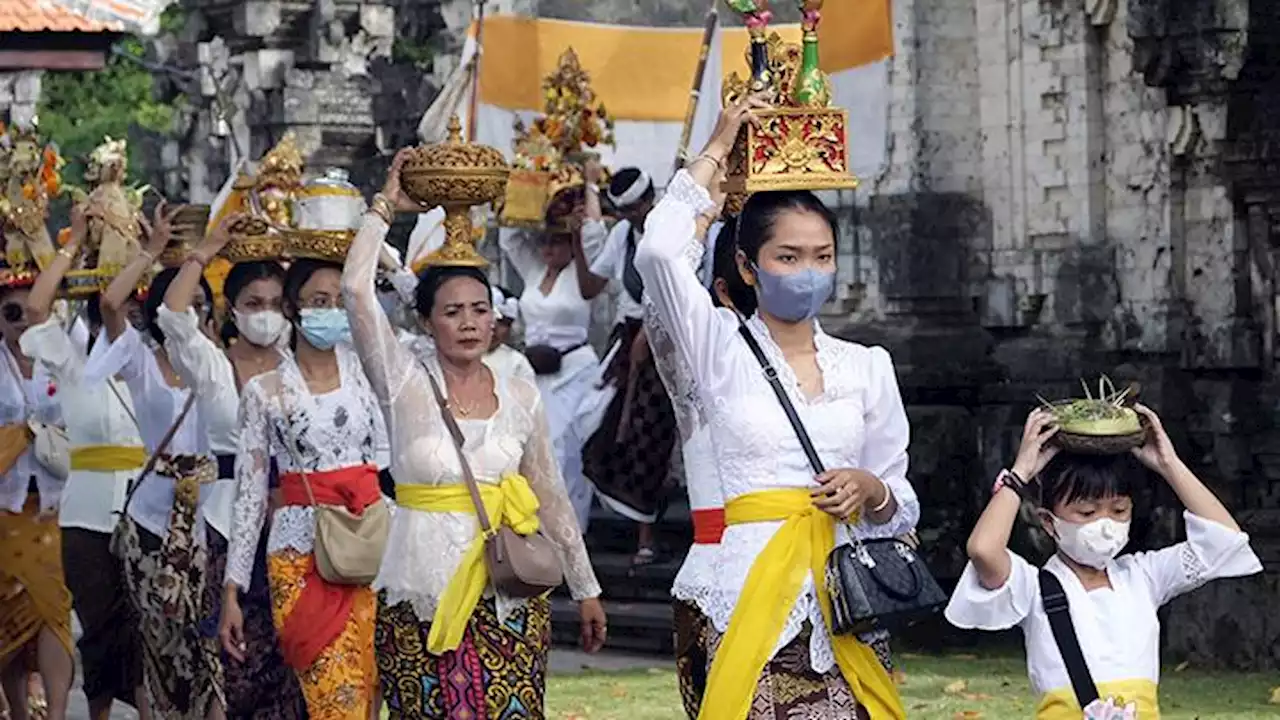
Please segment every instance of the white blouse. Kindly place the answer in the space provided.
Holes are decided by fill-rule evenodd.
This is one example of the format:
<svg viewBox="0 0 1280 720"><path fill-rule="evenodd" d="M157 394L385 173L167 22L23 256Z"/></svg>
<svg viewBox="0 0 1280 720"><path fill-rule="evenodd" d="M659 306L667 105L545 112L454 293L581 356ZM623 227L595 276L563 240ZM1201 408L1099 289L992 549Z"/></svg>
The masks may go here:
<svg viewBox="0 0 1280 720"><path fill-rule="evenodd" d="M0 361L6 365L0 372L0 426L34 421L55 426L62 426L62 408L58 395L60 390L48 370L38 364L34 366L31 379L23 378L19 364L10 351L7 343L0 342ZM35 480L39 495L40 512L56 511L66 482L55 477L35 460L33 448L29 447L0 480L0 510L21 514L26 501L31 480Z"/></svg>
<svg viewBox="0 0 1280 720"><path fill-rule="evenodd" d="M1188 540L1160 550L1120 556L1108 563L1106 570L1111 587L1086 591L1073 571L1055 556L1044 566L1058 578L1066 593L1075 630L1091 674L1097 684L1143 679L1158 685L1160 632L1157 610L1174 598L1217 578L1246 576L1262 571L1262 565L1250 546L1248 535L1184 511ZM1002 630L1018 626L1023 632L1031 685L1037 694L1070 689L1070 681L1041 600L1038 576L1040 570L1010 551L1011 573L1004 586L994 590L983 589L972 562L966 568L944 613L950 623L964 629Z"/></svg>
<svg viewBox="0 0 1280 720"><path fill-rule="evenodd" d="M56 317L52 316L44 322L29 328L20 339L21 350L48 373L55 380L71 448L94 446L142 447L138 429L133 419L133 407L128 388L113 377L92 385L82 382L83 371L87 362L86 348L64 329ZM114 514L122 509L129 481L137 474L136 470L103 472L72 469L62 496L59 517L59 526L108 533L116 526ZM92 352L98 354L105 352L108 345L104 331L100 331ZM76 334L88 335L82 321L76 320Z"/></svg>
<svg viewBox="0 0 1280 720"><path fill-rule="evenodd" d="M392 473L398 485L459 485L465 482L451 436L445 427L426 372L441 377L435 355L417 356L400 341L377 302L374 283L379 248L389 226L372 214L366 215L349 252L343 276L344 303L350 314L354 341L367 376L387 418L392 451ZM601 594L575 516L554 457L540 397L534 382L493 372L499 408L489 420L458 421L466 438L466 456L479 482L497 483L505 472L518 472L527 478L540 503L539 515L543 531L560 549L567 584L577 600ZM439 599L467 548L480 532L475 514L418 511L401 506L395 511L386 554L375 587L387 590L387 603L409 602L422 622L431 622ZM504 616L523 602L498 595L498 610Z"/></svg>
<svg viewBox="0 0 1280 720"><path fill-rule="evenodd" d="M181 412L191 390L169 386L152 349L135 328L129 326L100 354L95 350L84 369L84 383L88 385L103 383L107 378L118 374L126 383L132 398L144 446L148 454L152 454ZM167 537L168 523L174 500L174 480L152 472L142 482L129 504L128 513L141 527L161 538ZM207 396L197 394L197 399L175 433L166 451L170 455L212 456L210 420L226 410L215 393ZM205 506L213 490L211 484L203 484L200 491L195 534L198 543L204 543Z"/></svg>
<svg viewBox="0 0 1280 720"><path fill-rule="evenodd" d="M269 482L270 460L275 458L279 472L320 472L376 463L379 449L385 445L385 424L355 351L348 344L336 346L341 385L332 392L313 396L292 355L286 355L276 369L250 379L244 388L240 413L239 448L236 461L236 493L234 501L233 532L230 536L225 581L246 589L250 588L256 551L269 506ZM267 544L269 554L291 549L304 554L314 550L314 510L307 506L288 505L278 508L273 516Z"/></svg>
<svg viewBox="0 0 1280 720"><path fill-rule="evenodd" d="M514 377L520 377L531 382L535 381L535 374L528 360L524 354L505 344L501 344L492 351L485 355L482 361L498 374Z"/></svg>
<svg viewBox="0 0 1280 720"><path fill-rule="evenodd" d="M655 306L646 293L643 305L645 330L656 370L671 400L680 435L686 488L691 511L721 509L724 505L720 479L711 444L711 432L705 420L703 409L690 369L682 360L670 335L663 326ZM710 599L714 594L714 584L709 582L714 575L713 565L717 552L715 545L694 543L690 547L673 583L672 594L676 599L694 604L705 614L709 613ZM703 243L689 243L686 248L685 259L694 270L699 268L706 253Z"/></svg>
<svg viewBox="0 0 1280 720"><path fill-rule="evenodd" d="M625 285L627 241L631 226L630 221L624 219L615 224L612 229L607 229L602 221L594 220L587 221L584 225L584 234L590 228L592 233L607 233L607 237L602 248L591 264L591 273L609 279L613 290L618 298L615 314L614 323L618 324L630 319L642 319L644 313L642 303L633 298ZM642 239L642 233L637 233L637 248Z"/></svg>
<svg viewBox="0 0 1280 720"><path fill-rule="evenodd" d="M165 349L171 365L185 386L198 393L208 427L210 449L216 455L232 455L237 449L239 395L233 363L223 350L201 330L197 313L191 308L178 314L162 304L157 311L157 325L165 336ZM213 485L204 510L206 519L215 530L225 538L230 538L232 505L236 486L233 478L220 478Z"/></svg>
<svg viewBox="0 0 1280 720"><path fill-rule="evenodd" d="M522 233L505 231L500 234L500 247L524 282L525 288L520 299L520 315L524 324L525 342L526 346L547 345L563 351L586 343L592 315L591 301L582 298L576 270L571 266L563 268L557 276L550 291L544 295L540 287L549 270L531 239ZM605 232L602 224L585 223L582 232L583 247L589 258L595 256L604 240Z"/></svg>
<svg viewBox="0 0 1280 720"><path fill-rule="evenodd" d="M688 365L712 435L712 446L725 501L761 490L816 487L813 472L793 430L750 350L738 335L739 319L731 310L716 307L686 258L695 239L695 217L715 207L706 192L683 170L675 176L664 197L647 218L646 231L636 255L636 265L662 324L670 333L678 353ZM909 426L888 352L840 340L823 333L815 320L815 348L824 383L823 395L811 400L805 397L794 374L758 315L746 322L770 360L827 468L861 468L881 478L896 496L897 510L887 523L876 525L865 519L838 528L837 542L848 542L850 532L865 538L893 537L914 529L919 517L919 502L907 477ZM707 601L709 618L718 630L726 632L750 568L782 522L740 524L727 528L713 565ZM776 648L780 649L799 634L806 620L812 624L810 655L813 668L821 674L835 665L831 644L814 591L814 578L810 575L797 598Z"/></svg>

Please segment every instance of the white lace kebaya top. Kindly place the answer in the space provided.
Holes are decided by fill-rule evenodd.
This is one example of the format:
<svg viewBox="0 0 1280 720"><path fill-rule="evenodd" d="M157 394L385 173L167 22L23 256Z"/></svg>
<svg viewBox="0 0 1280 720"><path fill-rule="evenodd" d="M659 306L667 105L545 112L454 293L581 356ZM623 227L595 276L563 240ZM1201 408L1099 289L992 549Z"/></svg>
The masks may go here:
<svg viewBox="0 0 1280 720"><path fill-rule="evenodd" d="M816 487L814 474L794 432L753 355L738 334L739 320L731 310L716 307L688 261L689 245L695 242L695 217L715 208L707 193L681 170L669 185L663 199L647 218L646 230L636 256L636 266L664 328L669 331L680 357L688 364L712 434L712 448L726 502L754 491ZM865 520L838 527L837 542L848 542L850 533L869 538L893 537L914 529L919 517L919 501L906 477L909 428L889 353L829 337L815 324L815 350L825 386L820 397L805 398L791 369L758 315L747 322L776 370L827 469L861 468L884 480L897 499L897 510L887 523L877 525ZM740 598L751 565L782 523L764 522L731 526L725 531L708 580L707 615L717 629L725 632ZM776 646L778 650L797 636L806 621L812 622L810 653L813 668L821 674L835 666L831 645L814 592L814 577L807 578Z"/></svg>
<svg viewBox="0 0 1280 720"><path fill-rule="evenodd" d="M128 386L146 452L152 454L182 411L191 390L169 386L152 349L135 328L128 326L103 353L93 352L84 370L84 382L89 385L105 382L106 378L119 374ZM197 395L194 404L175 433L166 451L170 455L213 455L210 442L214 421L227 411L218 395ZM128 513L141 527L162 539L167 537L168 522L174 499L174 480L152 472L142 482L129 504ZM201 486L195 533L197 543L204 544L204 509L213 488L207 484Z"/></svg>
<svg viewBox="0 0 1280 720"><path fill-rule="evenodd" d="M383 418L355 351L347 343L335 346L341 383L337 389L319 396L312 394L291 353L284 355L278 368L253 378L243 388L240 413L239 446L236 462L236 492L225 580L247 590L250 586L256 550L268 510L270 460L275 458L280 474L299 471L321 472L376 463L378 449L386 444ZM305 554L314 550L314 510L307 506L288 505L278 508L273 516L267 544L268 554L290 549Z"/></svg>
<svg viewBox="0 0 1280 720"><path fill-rule="evenodd" d="M1044 567L1060 580L1067 597L1072 619L1089 670L1106 698L1109 683L1141 681L1159 683L1160 628L1157 610L1173 599L1217 578L1246 576L1260 572L1263 566L1251 548L1248 535L1184 511L1187 540L1157 551L1121 555L1108 563L1106 569L1110 586L1087 592L1075 574L1055 555ZM1037 694L1060 693L1074 703L1074 696L1062 656L1052 634L1039 589L1039 570L1010 550L1011 573L1004 585L991 591L982 587L972 563L968 563L944 614L950 623L964 629L1003 630L1019 625L1023 633L1031 685Z"/></svg>
<svg viewBox="0 0 1280 720"><path fill-rule="evenodd" d="M6 366L0 369L0 426L35 421L56 426L62 426L62 409L55 382L48 369L35 363L31 378L23 378L17 360L11 353L7 344L0 340L0 362ZM58 509L65 482L49 473L35 458L33 447L29 447L0 479L0 511L22 513L32 478L39 492L39 508L41 512L50 512Z"/></svg>
<svg viewBox="0 0 1280 720"><path fill-rule="evenodd" d="M688 365L681 358L670 335L663 326L653 302L646 293L643 304L644 327L657 372L671 400L680 435L686 485L691 511L723 509L721 482L711 446L711 433L704 416L703 408ZM709 582L714 575L713 564L718 552L715 545L694 542L690 547L673 583L672 594L674 598L694 604L705 614L709 614L711 597L714 593L714 584ZM690 243L686 249L686 259L695 271L700 266L705 250L703 243Z"/></svg>
<svg viewBox="0 0 1280 720"><path fill-rule="evenodd" d="M443 388L443 380L434 354L418 357L400 341L377 302L375 283L377 256L388 225L371 213L366 215L349 252L343 276L344 303L350 315L354 343L373 389L387 417L392 455L391 471L398 485L460 485L465 482L450 434L444 424L426 373L428 366ZM517 472L526 477L539 501L541 528L560 550L566 581L575 600L601 594L577 522L553 453L537 385L526 379L493 372L498 411L486 420L458 420L466 440L466 456L478 481L495 483L506 473ZM418 511L400 506L394 514L387 550L375 587L386 590L389 605L408 601L421 621L431 622L439 599L467 548L480 532L475 514ZM497 596L499 615L504 616L524 602Z"/></svg>

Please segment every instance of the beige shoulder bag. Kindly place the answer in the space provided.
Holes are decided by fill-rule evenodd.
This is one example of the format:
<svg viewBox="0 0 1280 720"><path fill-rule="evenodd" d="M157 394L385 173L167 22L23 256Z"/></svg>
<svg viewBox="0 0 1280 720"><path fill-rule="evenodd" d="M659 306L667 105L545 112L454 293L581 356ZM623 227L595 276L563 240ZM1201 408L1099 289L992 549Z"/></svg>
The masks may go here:
<svg viewBox="0 0 1280 720"><path fill-rule="evenodd" d="M322 505L317 503L304 464L298 455L296 437L289 423L289 439L285 444L301 477L314 513L315 530L313 550L317 572L327 582L338 585L371 585L378 574L389 536L391 517L387 504L380 498L356 514L341 505Z"/></svg>
<svg viewBox="0 0 1280 720"><path fill-rule="evenodd" d="M452 437L464 477L477 512L478 521L486 539L484 552L490 579L494 587L510 597L523 598L539 596L563 584L563 569L559 554L554 544L541 530L528 536L519 535L509 527L501 524L495 531L491 526L476 479L465 456L463 435L434 376L424 367L440 409L442 418Z"/></svg>

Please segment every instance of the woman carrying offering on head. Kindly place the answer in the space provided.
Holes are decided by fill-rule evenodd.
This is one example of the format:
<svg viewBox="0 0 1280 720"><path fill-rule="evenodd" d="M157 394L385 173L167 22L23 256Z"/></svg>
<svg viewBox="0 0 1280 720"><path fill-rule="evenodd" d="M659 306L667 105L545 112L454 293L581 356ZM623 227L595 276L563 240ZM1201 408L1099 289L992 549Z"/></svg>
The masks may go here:
<svg viewBox="0 0 1280 720"><path fill-rule="evenodd" d="M337 582L322 575L317 559L317 506L339 506L355 517L373 518L385 510L378 483L377 451L385 435L382 415L350 340L348 318L340 292L341 264L329 259L305 259L293 261L284 280L283 309L293 328L293 353L282 353L277 367L247 381L241 401L233 531L228 556L220 633L224 649L239 662L246 658L245 621L239 596L252 590L254 557L270 505L270 474L273 461L279 469L281 505L273 514L267 538L267 577L270 584L274 619L284 657L300 679L309 717L315 720L358 720L373 712L377 683L373 644L376 601L368 582Z"/></svg>
<svg viewBox="0 0 1280 720"><path fill-rule="evenodd" d="M201 632L217 632L224 590L220 581L227 569L229 541L235 536L231 510L236 493L235 464L239 441L238 414L241 390L248 380L275 367L281 361L281 342L287 343L289 326L281 311L284 270L274 258L233 264L223 284L229 311L221 336L236 339L227 350L201 329L199 317L190 300L202 281L205 268L231 239L230 233L221 228L212 233L188 257L164 295L164 304L158 308L156 321L165 336L169 359L183 384L202 396L222 402L221 421L212 427L209 441L217 459L219 480L206 508L209 576L203 599L205 616ZM258 546L248 558L235 558L249 565L238 570L251 572L256 583L246 589L243 600L246 652L224 664L228 718L254 717L263 720L304 717L305 707L296 677L283 660L271 619L271 600L265 586L265 548ZM234 226L235 216L222 221L223 228Z"/></svg>
<svg viewBox="0 0 1280 720"><path fill-rule="evenodd" d="M377 585L381 591L376 645L384 700L392 718L484 717L496 720L543 717L545 677L550 639L550 605L547 596L514 597L493 586L481 551L485 543L461 458L465 458L491 526L527 536L540 531L551 543L573 597L580 602L583 644L589 652L602 646L606 629L599 589L553 453L549 429L535 383L493 370L482 361L491 343L494 320L489 283L479 264L430 266L422 273L416 292L419 323L434 338L435 352L417 356L400 342L377 301L375 277L380 245L395 211L422 212L400 189L400 169L410 151L401 151L393 162L384 189L374 199L351 248L343 279L355 345L388 420L398 504ZM462 438L456 443L450 427L455 423Z"/></svg>
<svg viewBox="0 0 1280 720"><path fill-rule="evenodd" d="M210 439L223 435L235 416L234 381L228 364L221 369L219 393L199 393L185 384L170 358L183 350L161 330L158 317L166 293L180 269L168 268L153 279L143 305L147 337L128 322L129 300L171 239L171 215L162 203L157 207L144 250L115 277L100 301L109 346L91 356L84 373L85 383L103 383L117 374L129 388L144 446L155 463L132 484L113 542L114 550L123 558L125 587L140 618L145 676L153 712L164 718L224 718L226 708L222 663L215 636L198 631L206 611L202 603L208 564L204 514L219 472ZM203 279L191 286L187 303L193 310L196 331L213 338L212 293Z"/></svg>
<svg viewBox="0 0 1280 720"><path fill-rule="evenodd" d="M835 544L850 537L889 538L913 529L920 507L906 475L909 428L889 354L824 334L816 318L834 286L836 222L832 213L810 192L763 192L748 198L736 225L737 265L742 279L753 288L760 308L743 323L733 310L716 307L687 258L700 216L716 211L709 192L746 117L761 101L750 96L725 110L705 151L677 174L648 220L634 260L646 293L692 378L712 433L712 447L725 502L725 530L706 578L708 629L704 643L711 662L699 717L719 719L813 717L901 718L906 716L894 684L874 651L855 637L831 634L831 603L825 586L824 565ZM766 355L828 470L816 477L795 432L742 333L748 331Z"/></svg>

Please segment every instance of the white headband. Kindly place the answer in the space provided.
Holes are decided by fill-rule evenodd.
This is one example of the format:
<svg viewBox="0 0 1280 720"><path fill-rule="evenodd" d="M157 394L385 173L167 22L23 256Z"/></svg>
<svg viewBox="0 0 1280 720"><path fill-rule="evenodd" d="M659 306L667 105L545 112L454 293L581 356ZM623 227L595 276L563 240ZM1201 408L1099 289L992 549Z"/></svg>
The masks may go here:
<svg viewBox="0 0 1280 720"><path fill-rule="evenodd" d="M503 292L494 286L491 290L491 304L493 309L499 320L507 320L514 321L518 315L518 298L514 296L510 297L505 297Z"/></svg>
<svg viewBox="0 0 1280 720"><path fill-rule="evenodd" d="M616 195L610 190L607 194L611 202L615 207L622 208L633 204L640 200L649 190L652 186L652 181L649 175L641 169L636 181L630 186L623 193Z"/></svg>

